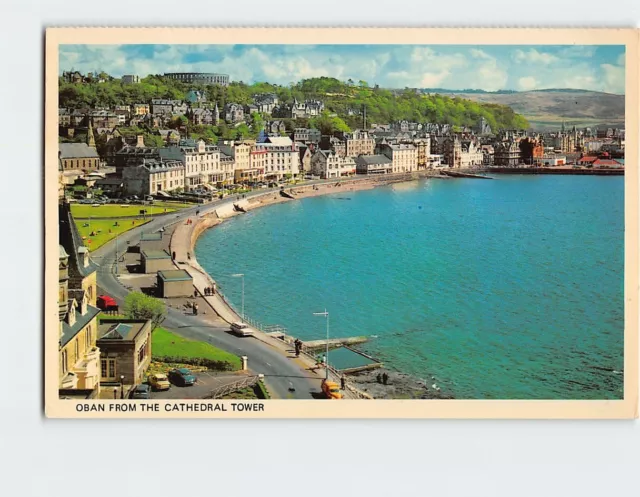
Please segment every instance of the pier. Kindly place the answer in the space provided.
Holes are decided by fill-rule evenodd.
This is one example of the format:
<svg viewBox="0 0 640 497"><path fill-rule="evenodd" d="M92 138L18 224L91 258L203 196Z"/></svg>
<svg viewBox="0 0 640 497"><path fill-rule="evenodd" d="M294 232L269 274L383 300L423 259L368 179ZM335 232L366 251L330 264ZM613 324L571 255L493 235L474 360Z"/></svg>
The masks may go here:
<svg viewBox="0 0 640 497"><path fill-rule="evenodd" d="M358 336L356 337L337 338L306 341L303 342L303 347L307 350L311 350L324 348L328 345L330 349L347 345L355 345L367 342L368 338L364 336Z"/></svg>

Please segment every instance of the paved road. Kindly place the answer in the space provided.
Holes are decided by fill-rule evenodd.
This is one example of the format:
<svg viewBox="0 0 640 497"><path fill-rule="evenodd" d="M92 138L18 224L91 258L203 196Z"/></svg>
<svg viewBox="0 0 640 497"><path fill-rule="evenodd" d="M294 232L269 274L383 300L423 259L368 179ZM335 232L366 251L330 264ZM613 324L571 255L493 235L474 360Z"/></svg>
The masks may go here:
<svg viewBox="0 0 640 497"><path fill-rule="evenodd" d="M249 368L254 371L265 375L265 381L274 398L286 398L309 399L320 394L320 379L314 374L304 369L280 351L254 338L248 337L237 337L228 333L226 324L213 325L200 317L184 314L180 311L169 308L167 318L163 325L187 338L207 341L217 347L240 356L244 355L248 356ZM113 271L117 245L120 254L129 242L133 244L137 243L142 232L152 232L176 222L183 222L186 218L194 216L197 209L204 214L222 205L236 201L236 196L220 200L160 216L142 226L133 229L119 236L117 240L104 245L92 253L92 258L100 267L97 278L98 285L103 291L112 296L122 305L128 292L120 283ZM246 198L264 194L265 190L247 193Z"/></svg>

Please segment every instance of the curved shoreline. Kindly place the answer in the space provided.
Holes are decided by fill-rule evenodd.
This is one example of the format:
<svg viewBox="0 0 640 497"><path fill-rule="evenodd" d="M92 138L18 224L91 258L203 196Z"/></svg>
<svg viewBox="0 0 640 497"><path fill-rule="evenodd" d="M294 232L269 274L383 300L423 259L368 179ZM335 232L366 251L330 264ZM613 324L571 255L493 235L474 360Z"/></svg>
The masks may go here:
<svg viewBox="0 0 640 497"><path fill-rule="evenodd" d="M206 209L191 226L187 233L179 233L178 236L187 236L189 256L186 263L208 281L210 286L215 286L216 282L198 262L195 256L195 247L198 239L205 231L218 225L225 220L243 213L234 209L234 204L248 211L262 207L312 197L337 193L367 190L396 183L412 181L432 177L443 177L435 174L419 174L412 173L385 177L338 180L331 182L287 188L287 193L293 193L294 199L282 197L277 190L247 198L237 198L214 208ZM349 375L352 393L361 398L418 398L431 399L454 398L441 392L439 387L429 385L424 381L394 369L381 368L375 370ZM215 296L206 299L216 314L229 323L242 320L241 316L226 300L222 294L217 291ZM391 379L391 383L386 387L378 383L376 376L385 371ZM173 240L179 228L171 234L170 250L174 250L175 244L185 240ZM259 339L272 338L265 334L265 337L255 337ZM252 321L245 316L245 321Z"/></svg>

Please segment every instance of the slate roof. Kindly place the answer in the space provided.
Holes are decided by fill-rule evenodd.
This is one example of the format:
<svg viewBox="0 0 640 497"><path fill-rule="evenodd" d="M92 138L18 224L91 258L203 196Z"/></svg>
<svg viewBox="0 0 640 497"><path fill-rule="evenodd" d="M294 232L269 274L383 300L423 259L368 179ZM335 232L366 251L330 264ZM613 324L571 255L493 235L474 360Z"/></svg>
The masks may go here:
<svg viewBox="0 0 640 497"><path fill-rule="evenodd" d="M104 321L98 326L97 337L97 341L108 340L123 340L127 341L134 340L137 335L146 327L148 321L140 320L127 320L124 322Z"/></svg>
<svg viewBox="0 0 640 497"><path fill-rule="evenodd" d="M158 271L157 276L163 280L168 282L177 281L192 281L192 276L185 270L168 270L166 271Z"/></svg>
<svg viewBox="0 0 640 497"><path fill-rule="evenodd" d="M62 335L60 338L60 345L63 347L70 341L96 317L101 311L97 308L87 304L87 312L83 315L76 311L76 322L71 326L64 320L62 324Z"/></svg>
<svg viewBox="0 0 640 497"><path fill-rule="evenodd" d="M359 165L363 165L367 166L372 165L389 165L393 163L387 156L379 154L375 155L362 155L355 158L355 162Z"/></svg>
<svg viewBox="0 0 640 497"><path fill-rule="evenodd" d="M90 258L87 267L84 267L81 261L79 261L78 254L79 249L87 249L83 244L82 239L72 218L69 206L62 203L59 207L59 244L63 246L65 250L69 255L69 272L71 277L78 275L83 278L93 274L97 269L97 265L92 262Z"/></svg>
<svg viewBox="0 0 640 497"><path fill-rule="evenodd" d="M100 158L95 148L89 146L85 143L59 143L60 159L71 158Z"/></svg>

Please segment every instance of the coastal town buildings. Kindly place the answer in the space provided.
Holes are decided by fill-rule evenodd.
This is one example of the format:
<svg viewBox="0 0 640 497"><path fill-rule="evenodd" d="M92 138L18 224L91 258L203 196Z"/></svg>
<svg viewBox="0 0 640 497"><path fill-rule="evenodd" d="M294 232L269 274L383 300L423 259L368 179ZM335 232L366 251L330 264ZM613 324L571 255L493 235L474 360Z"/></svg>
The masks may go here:
<svg viewBox="0 0 640 497"><path fill-rule="evenodd" d="M345 133L342 138L343 138L345 144L344 151L344 156L355 157L359 155L370 155L374 153L375 147L375 140L366 130L356 130L351 133Z"/></svg>
<svg viewBox="0 0 640 497"><path fill-rule="evenodd" d="M172 147L166 147L158 149L159 156L166 160L176 160L184 163L185 173L184 186L185 190L193 190L207 185L211 183L222 183L226 180L232 178L232 172L221 169L220 156L220 151L218 147L213 145L207 145L204 140L195 141L183 140L178 146Z"/></svg>
<svg viewBox="0 0 640 497"><path fill-rule="evenodd" d="M311 156L311 173L318 176L323 179L327 179L338 178L346 176L350 176L356 173L356 164L353 157L342 157L332 150L319 150Z"/></svg>
<svg viewBox="0 0 640 497"><path fill-rule="evenodd" d="M298 151L293 145L282 145L278 142L274 143L262 143L256 144L256 151L260 151L265 154L259 160L263 165L265 179L269 179L280 180L286 178L296 177L299 173L299 164ZM290 142L290 138L282 137Z"/></svg>
<svg viewBox="0 0 640 497"><path fill-rule="evenodd" d="M59 143L59 162L63 171L72 170L80 170L85 172L89 172L98 169L100 160L99 156L95 148L84 143Z"/></svg>
<svg viewBox="0 0 640 497"><path fill-rule="evenodd" d="M96 344L100 351L100 360L101 382L104 389L112 385L123 387L127 390L132 386L143 383L145 379L145 374L151 362L151 320L115 319L104 318L98 326Z"/></svg>
<svg viewBox="0 0 640 497"><path fill-rule="evenodd" d="M380 153L388 157L391 161L392 173L397 173L412 172L417 170L417 150L414 144L408 143L393 144L383 143L378 148Z"/></svg>
<svg viewBox="0 0 640 497"><path fill-rule="evenodd" d="M124 186L125 194L143 196L155 194L159 192L171 192L177 189L183 189L185 180L185 167L182 161L176 160L143 159L140 164L124 168L122 178Z"/></svg>
<svg viewBox="0 0 640 497"><path fill-rule="evenodd" d="M325 107L323 102L318 100L311 100L299 101L295 97L292 106L291 104L290 112L290 116L292 119L303 118L309 118L313 117L318 116L323 112Z"/></svg>
<svg viewBox="0 0 640 497"><path fill-rule="evenodd" d="M241 104L233 103L227 103L224 108L223 113L225 121L232 124L239 123L244 121L244 110Z"/></svg>
<svg viewBox="0 0 640 497"><path fill-rule="evenodd" d="M63 398L94 398L98 395L100 387L100 374L99 365L100 351L96 344L97 332L97 317L100 311L96 306L96 274L97 266L89 259L89 251L84 245L71 216L69 206L62 203L59 207L59 291L58 295L59 311L59 343L58 347L59 369L58 373L59 383L59 395Z"/></svg>
<svg viewBox="0 0 640 497"><path fill-rule="evenodd" d="M381 154L375 154L371 155L362 155L355 158L356 168L357 174L367 175L388 174L393 173L393 167L391 159L385 155Z"/></svg>

